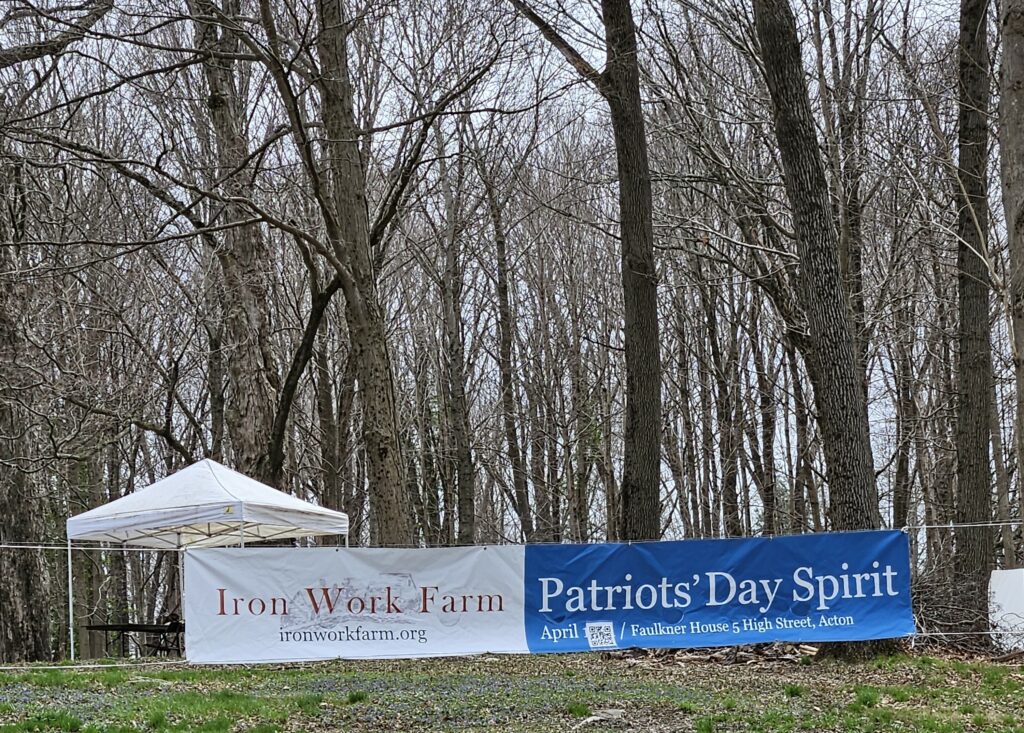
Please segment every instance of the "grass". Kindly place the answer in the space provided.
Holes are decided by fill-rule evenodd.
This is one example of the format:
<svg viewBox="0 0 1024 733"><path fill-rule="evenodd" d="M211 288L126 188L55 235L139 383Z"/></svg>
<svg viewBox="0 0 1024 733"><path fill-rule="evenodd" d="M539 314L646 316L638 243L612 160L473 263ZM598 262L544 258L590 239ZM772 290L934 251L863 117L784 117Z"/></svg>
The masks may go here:
<svg viewBox="0 0 1024 733"><path fill-rule="evenodd" d="M904 731L1024 733L1024 670L1020 667L922 657L892 657L854 666L824 661L796 664L768 662L734 666L661 657L611 657L593 654L329 663L295 666L211 668L100 668L89 671L59 669L0 674L0 733L192 733L325 733L336 729L364 733L382 730L536 733L569 730L585 721L583 733L626 730L791 733L802 731Z"/></svg>
<svg viewBox="0 0 1024 733"><path fill-rule="evenodd" d="M370 695L366 692L361 690L351 691L347 696L346 701L349 705L352 705L367 701Z"/></svg>
<svg viewBox="0 0 1024 733"><path fill-rule="evenodd" d="M568 704L567 711L571 716L579 718L585 718L591 716L591 710L586 704L578 702Z"/></svg>
<svg viewBox="0 0 1024 733"><path fill-rule="evenodd" d="M859 706L865 708L873 708L879 703L880 697L880 691L872 687L862 687L855 688L855 701L854 706Z"/></svg>
<svg viewBox="0 0 1024 733"><path fill-rule="evenodd" d="M715 722L714 718L705 716L699 719L696 722L695 728L698 733L713 733L715 730Z"/></svg>

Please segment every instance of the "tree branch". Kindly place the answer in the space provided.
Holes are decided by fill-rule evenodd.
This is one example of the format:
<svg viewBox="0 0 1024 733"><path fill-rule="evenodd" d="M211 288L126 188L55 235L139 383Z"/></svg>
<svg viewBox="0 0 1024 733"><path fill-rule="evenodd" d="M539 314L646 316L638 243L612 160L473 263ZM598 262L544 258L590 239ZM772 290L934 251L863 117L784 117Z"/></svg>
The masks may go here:
<svg viewBox="0 0 1024 733"><path fill-rule="evenodd" d="M523 16L536 26L541 33L581 76L595 86L600 93L604 95L607 87L602 74L591 65L564 37L522 0L509 0L512 6Z"/></svg>
<svg viewBox="0 0 1024 733"><path fill-rule="evenodd" d="M28 61L46 56L58 54L69 45L78 40L113 7L113 0L97 0L91 11L78 22L68 22L70 29L49 39L22 45L7 49L0 49L0 70Z"/></svg>

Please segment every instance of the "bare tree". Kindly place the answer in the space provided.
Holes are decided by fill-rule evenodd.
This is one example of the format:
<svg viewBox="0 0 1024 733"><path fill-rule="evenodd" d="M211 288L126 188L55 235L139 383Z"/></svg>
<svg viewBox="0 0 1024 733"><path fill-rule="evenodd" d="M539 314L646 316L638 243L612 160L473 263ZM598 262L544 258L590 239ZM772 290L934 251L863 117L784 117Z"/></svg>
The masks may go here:
<svg viewBox="0 0 1024 733"><path fill-rule="evenodd" d="M757 0L754 4L756 25L774 110L775 131L781 153L787 194L791 204L801 269L801 294L807 314L811 343L807 354L823 441L831 501L829 511L834 529L877 528L880 522L864 392L858 372L856 350L845 299L838 256L838 238L800 59L800 49L795 20L787 0Z"/></svg>
<svg viewBox="0 0 1024 733"><path fill-rule="evenodd" d="M1000 174L1009 253L1009 277L1011 308L1011 340L1015 387L1015 408L1014 417L1015 433L1014 456L1016 460L1019 505L1018 516L1024 519L1024 480L1020 468L1024 463L1024 123L1021 118L1024 113L1024 4L1018 0L1003 0L999 23L1002 51L1002 65L1000 79L999 126ZM1009 559L1011 568L1016 560L1011 555Z"/></svg>
<svg viewBox="0 0 1024 733"><path fill-rule="evenodd" d="M976 0L962 0L960 10L958 93L959 114L958 118L957 223L958 251L957 263L959 328L958 333L957 469L956 520L961 525L985 524L991 520L990 422L992 369L990 325L990 275L988 267L988 242L989 220L987 198L988 170L989 47L988 43L987 2ZM960 526L955 533L954 577L964 617L955 620L963 629L977 631L987 625L989 573L992 561L991 529L983 526Z"/></svg>
<svg viewBox="0 0 1024 733"><path fill-rule="evenodd" d="M657 293L657 275L654 263L651 180L641 100L636 30L630 0L603 0L601 7L605 33L606 66L600 73L544 19L521 0L509 0L533 24L583 78L593 84L608 104L614 136L619 180L619 204L626 368L626 416L624 428L625 442L618 537L631 540L660 538L661 369Z"/></svg>

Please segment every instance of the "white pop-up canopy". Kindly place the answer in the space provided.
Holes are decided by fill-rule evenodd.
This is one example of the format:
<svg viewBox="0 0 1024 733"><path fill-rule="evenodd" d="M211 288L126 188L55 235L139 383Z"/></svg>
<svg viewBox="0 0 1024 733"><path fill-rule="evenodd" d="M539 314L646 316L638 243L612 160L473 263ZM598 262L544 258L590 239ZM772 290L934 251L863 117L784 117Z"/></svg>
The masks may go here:
<svg viewBox="0 0 1024 733"><path fill-rule="evenodd" d="M309 503L274 489L209 459L205 459L131 494L68 519L66 525L68 541L97 541L164 549L236 545L268 540L320 535L348 535L348 518L346 514Z"/></svg>
<svg viewBox="0 0 1024 733"><path fill-rule="evenodd" d="M344 535L348 544L348 516L299 499L272 488L209 459L205 459L131 494L68 519L66 525L68 544L68 609L70 654L75 659L73 610L72 541L94 541L170 550L247 544L251 542L319 535Z"/></svg>

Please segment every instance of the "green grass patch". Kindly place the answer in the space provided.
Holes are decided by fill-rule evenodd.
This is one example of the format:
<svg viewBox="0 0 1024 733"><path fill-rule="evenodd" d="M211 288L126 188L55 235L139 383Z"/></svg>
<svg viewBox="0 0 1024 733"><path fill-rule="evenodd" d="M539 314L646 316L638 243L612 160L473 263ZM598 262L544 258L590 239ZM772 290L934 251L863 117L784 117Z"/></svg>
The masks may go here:
<svg viewBox="0 0 1024 733"><path fill-rule="evenodd" d="M146 719L146 725L151 730L157 731L162 730L167 727L168 723L166 711L162 710L157 710L149 714Z"/></svg>
<svg viewBox="0 0 1024 733"><path fill-rule="evenodd" d="M95 678L101 685L110 688L118 687L126 682L130 677L129 673L122 669L111 669L97 674Z"/></svg>
<svg viewBox="0 0 1024 733"><path fill-rule="evenodd" d="M361 703L366 701L369 699L369 695L366 691L360 690L355 690L347 694L346 702L350 705Z"/></svg>
<svg viewBox="0 0 1024 733"><path fill-rule="evenodd" d="M304 694L293 698L294 707L299 711L306 715L310 716L318 714L324 699L322 695L316 694Z"/></svg>
<svg viewBox="0 0 1024 733"><path fill-rule="evenodd" d="M914 695L915 691L911 688L903 686L891 686L883 688L884 694L888 696L892 701L902 703L910 701Z"/></svg>
<svg viewBox="0 0 1024 733"><path fill-rule="evenodd" d="M880 699L880 694L879 690L873 687L865 686L861 686L854 689L855 697L855 701L854 705L867 708L871 708L876 706Z"/></svg>
<svg viewBox="0 0 1024 733"><path fill-rule="evenodd" d="M591 710L585 703L575 702L569 704L566 709L571 716L579 718L585 718L591 716Z"/></svg>
<svg viewBox="0 0 1024 733"><path fill-rule="evenodd" d="M785 696L791 698L795 698L803 696L805 692L805 689L802 685L794 683L786 683L783 689Z"/></svg>
<svg viewBox="0 0 1024 733"><path fill-rule="evenodd" d="M0 733L29 733L47 731L65 731L76 733L82 730L83 724L79 718L68 712L59 710L55 711L45 711L37 713L17 724L8 726L0 726Z"/></svg>
<svg viewBox="0 0 1024 733"><path fill-rule="evenodd" d="M712 733L716 730L715 719L711 716L706 716L697 720L695 724L695 730L699 733Z"/></svg>

